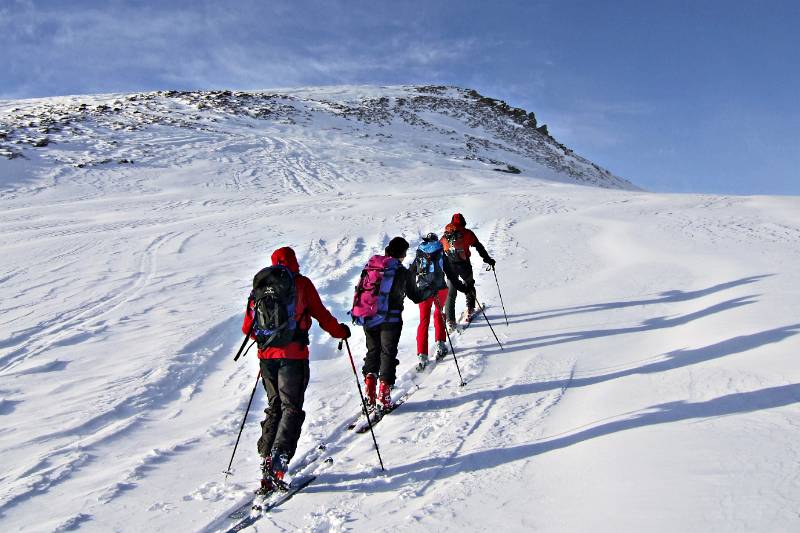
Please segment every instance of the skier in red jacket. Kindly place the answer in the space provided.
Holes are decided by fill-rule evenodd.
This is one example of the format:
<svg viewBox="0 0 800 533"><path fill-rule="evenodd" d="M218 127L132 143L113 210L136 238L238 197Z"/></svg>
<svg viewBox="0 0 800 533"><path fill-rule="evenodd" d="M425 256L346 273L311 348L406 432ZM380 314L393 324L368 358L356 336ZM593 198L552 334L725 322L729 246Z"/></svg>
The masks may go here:
<svg viewBox="0 0 800 533"><path fill-rule="evenodd" d="M294 332L289 343L282 346L271 346L258 349L258 355L263 383L268 399L266 418L261 422L262 432L257 447L262 460L262 492L269 493L273 488L273 479L282 480L289 462L295 451L305 417L303 409L304 394L309 381L309 330L312 324L312 318L317 319L322 328L335 338L345 339L350 336L349 326L341 323L325 308L312 281L299 273L300 269L294 251L289 246L275 250L271 257L272 265L283 265L293 274L294 286L296 296L294 304ZM255 339L257 335L251 330L255 316L254 301L250 298L241 331Z"/></svg>
<svg viewBox="0 0 800 533"><path fill-rule="evenodd" d="M471 254L470 247L474 247L485 263L493 268L496 263L472 231L466 228L466 221L461 213L456 213L452 216L451 223L445 227L445 232L440 240L453 269L464 281L468 289L466 294L467 302L467 321L471 320L474 314L476 295L474 289L474 283L473 270L470 259ZM445 307L445 311L448 329L452 330L456 327L455 314L455 302L457 293L449 279L448 286L449 290Z"/></svg>

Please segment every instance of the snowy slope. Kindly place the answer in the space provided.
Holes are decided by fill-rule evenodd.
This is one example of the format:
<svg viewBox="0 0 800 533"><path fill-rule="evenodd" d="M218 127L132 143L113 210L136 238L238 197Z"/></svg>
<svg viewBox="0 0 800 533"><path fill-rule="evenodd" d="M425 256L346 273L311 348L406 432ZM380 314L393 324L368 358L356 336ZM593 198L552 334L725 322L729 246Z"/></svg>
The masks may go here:
<svg viewBox="0 0 800 533"><path fill-rule="evenodd" d="M493 277L478 273L478 293L505 348L500 351L484 322L454 340L467 386L461 388L450 358L422 377L413 372L416 307L407 305L398 386L415 391L408 402L375 429L388 472L380 475L370 438L342 429L359 407L350 363L317 325L312 331L312 379L306 398L307 419L295 464L324 441L335 463L309 468L320 476L305 492L256 524L256 530L363 531L430 530L599 531L791 531L800 527L799 428L800 374L798 370L800 199L649 194L594 166L503 111L459 89L344 87L256 94L188 93L63 98L0 103L1 150L24 156L0 160L0 281L0 528L10 531L213 531L222 527L221 517L251 489L258 473L254 448L264 393L258 393L229 482L222 476L258 369L253 353L233 364L247 285L275 247L291 244L331 310L344 321L353 285L365 260L396 234L415 242L460 211L496 259L510 324L505 326ZM356 331L351 343L357 358L363 357L363 335ZM494 171L511 165L521 174Z"/></svg>

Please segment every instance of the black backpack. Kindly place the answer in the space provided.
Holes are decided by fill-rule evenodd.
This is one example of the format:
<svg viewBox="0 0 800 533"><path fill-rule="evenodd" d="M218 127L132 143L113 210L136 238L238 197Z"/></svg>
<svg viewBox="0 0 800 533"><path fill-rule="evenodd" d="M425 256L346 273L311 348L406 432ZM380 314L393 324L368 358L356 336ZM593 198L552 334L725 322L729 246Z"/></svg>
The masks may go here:
<svg viewBox="0 0 800 533"><path fill-rule="evenodd" d="M298 332L297 324L294 318L296 302L296 287L293 273L282 264L261 269L254 277L250 300L254 303L255 321L253 330L258 348L286 346L295 339Z"/></svg>
<svg viewBox="0 0 800 533"><path fill-rule="evenodd" d="M415 260L415 268L417 276L417 287L421 292L427 289L434 292L447 287L443 266L443 245L438 241L424 242L417 249Z"/></svg>

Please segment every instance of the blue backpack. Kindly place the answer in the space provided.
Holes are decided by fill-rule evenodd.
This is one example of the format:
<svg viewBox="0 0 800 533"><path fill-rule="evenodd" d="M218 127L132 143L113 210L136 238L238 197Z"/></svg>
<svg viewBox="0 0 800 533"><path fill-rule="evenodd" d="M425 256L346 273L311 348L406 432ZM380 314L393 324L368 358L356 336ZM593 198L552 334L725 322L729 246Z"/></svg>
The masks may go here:
<svg viewBox="0 0 800 533"><path fill-rule="evenodd" d="M415 269L417 276L417 288L422 291L428 289L433 291L437 291L447 287L445 277L443 264L444 258L444 251L441 242L437 241L421 243L417 250L415 260Z"/></svg>

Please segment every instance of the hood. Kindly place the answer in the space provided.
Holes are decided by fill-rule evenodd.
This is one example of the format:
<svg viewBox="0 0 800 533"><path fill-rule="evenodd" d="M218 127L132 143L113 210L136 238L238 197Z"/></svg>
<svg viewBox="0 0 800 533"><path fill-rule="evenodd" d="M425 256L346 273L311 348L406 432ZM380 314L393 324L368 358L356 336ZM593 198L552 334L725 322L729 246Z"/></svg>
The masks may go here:
<svg viewBox="0 0 800 533"><path fill-rule="evenodd" d="M294 250L289 247L283 247L274 251L271 257L272 265L285 265L292 273L299 273L300 268L299 267Z"/></svg>
<svg viewBox="0 0 800 533"><path fill-rule="evenodd" d="M466 221L464 217L461 213L456 213L452 216L451 223L461 227L466 227Z"/></svg>

